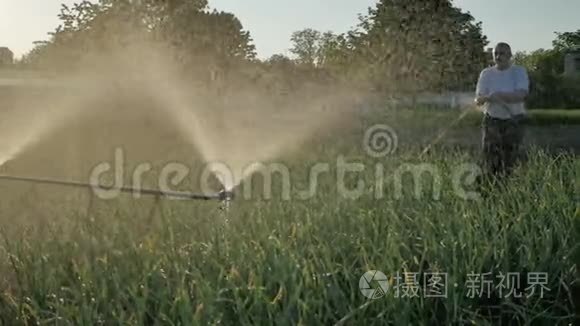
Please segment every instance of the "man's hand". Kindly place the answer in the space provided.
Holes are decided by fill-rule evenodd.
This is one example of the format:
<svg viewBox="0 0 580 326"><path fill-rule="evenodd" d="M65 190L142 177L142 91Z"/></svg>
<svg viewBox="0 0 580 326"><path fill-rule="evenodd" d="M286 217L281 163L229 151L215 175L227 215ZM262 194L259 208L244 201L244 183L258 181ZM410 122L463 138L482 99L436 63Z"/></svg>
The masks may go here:
<svg viewBox="0 0 580 326"><path fill-rule="evenodd" d="M520 91L510 92L496 92L490 95L489 99L494 102L517 103L524 101L526 96L527 96L527 92L522 90L518 90Z"/></svg>
<svg viewBox="0 0 580 326"><path fill-rule="evenodd" d="M484 104L489 101L489 97L485 96L479 96L475 98L475 101L476 105L480 106Z"/></svg>

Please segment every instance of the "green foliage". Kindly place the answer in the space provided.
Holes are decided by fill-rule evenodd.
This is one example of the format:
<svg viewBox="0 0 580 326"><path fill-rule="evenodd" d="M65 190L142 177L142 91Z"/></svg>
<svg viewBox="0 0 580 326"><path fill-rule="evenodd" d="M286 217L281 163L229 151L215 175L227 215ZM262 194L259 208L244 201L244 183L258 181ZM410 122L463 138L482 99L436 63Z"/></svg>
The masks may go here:
<svg viewBox="0 0 580 326"><path fill-rule="evenodd" d="M545 74L553 75L562 74L564 71L564 57L562 52L554 49L539 49L529 53L525 52L518 52L514 54L514 62L525 67L530 71L536 71Z"/></svg>
<svg viewBox="0 0 580 326"><path fill-rule="evenodd" d="M296 60L299 64L309 65L313 66L319 62L320 44L321 34L320 32L310 28L294 32L291 36L291 42L293 43L293 47L289 50L297 57Z"/></svg>
<svg viewBox="0 0 580 326"><path fill-rule="evenodd" d="M523 52L519 52L514 55L514 62L527 68L529 73L531 90L527 103L530 108L543 108L548 107L569 109L580 107L580 84L577 78L564 76L564 66L565 56L569 50L577 48L580 44L580 31L576 32L556 33L558 35L553 42L554 47L551 49L539 49L529 53Z"/></svg>
<svg viewBox="0 0 580 326"><path fill-rule="evenodd" d="M374 8L369 8L368 16L359 16L360 22L359 27L342 34L324 33L308 28L294 33L291 39L293 43L292 53L296 55L298 63L324 70L335 77L349 80L382 94L408 92L462 90L472 89L480 71L488 62L487 54L483 50L488 41L482 34L481 23L475 23L472 16L453 6L450 1L402 1L384 0L377 3Z"/></svg>
<svg viewBox="0 0 580 326"><path fill-rule="evenodd" d="M289 66L293 64L292 60L288 57L282 54L274 54L264 62L269 65L280 65Z"/></svg>
<svg viewBox="0 0 580 326"><path fill-rule="evenodd" d="M579 160L570 156L553 157L542 151L531 151L528 163L517 171L505 186L490 193L485 201L462 200L453 189L451 174L457 166L475 159L460 151L434 151L422 160L416 159L418 152L401 146L397 154L378 161L365 155L360 143L364 130L351 130L341 130L304 148L299 157L286 159L298 189L306 189L307 170L319 162L334 162L338 154L347 154L346 160L364 163L365 170L346 180L350 190L362 181L367 189L359 199L346 199L337 193L336 170L319 176L315 197L305 200L283 200L275 187L274 198L267 200L241 198L232 205L228 223L212 203L164 201L152 215L147 215L152 203L143 198L137 202L126 197L104 202L96 201L90 213L76 212L58 201L48 202L40 192L17 201L0 203L3 209L17 204L37 207L43 223L17 228L10 210L4 213L0 270L4 280L12 281L10 288L0 292L0 324L118 324L245 325L268 324L291 325L334 324L346 317L346 324L360 325L519 324L565 325L574 323L574 303L569 286L578 279L575 269L578 235L573 232L578 219L577 205ZM413 181L404 177L401 195L397 197L390 177L401 165L427 163L439 170L443 181L439 200L432 197L432 187L424 187L419 198ZM368 270L380 270L394 278L384 298L369 301L359 291L359 279ZM422 283L405 285L396 273L416 273L418 283L426 273L446 273L446 298L426 298ZM500 291L500 274L519 273L521 298ZM547 273L547 290L530 295L526 276L532 273ZM374 166L380 162L385 168L384 197L376 199L373 187L377 182ZM487 291L469 274L491 273L492 291ZM415 135L417 123L430 122L410 115L411 125L395 125ZM402 297L403 292L418 285L417 297ZM368 123L389 121L391 113ZM482 287L483 293L474 294L473 286Z"/></svg>
<svg viewBox="0 0 580 326"><path fill-rule="evenodd" d="M471 89L480 71L488 61L483 50L487 43L486 37L482 35L480 23L475 23L472 16L455 7L448 0L428 1L411 1L381 0L374 8L369 10L369 15L360 19L362 32L352 33L357 55L368 65L368 72L379 89L392 90L420 91L457 90Z"/></svg>
<svg viewBox="0 0 580 326"><path fill-rule="evenodd" d="M323 33L311 28L307 28L302 30L294 32L291 37L292 47L289 51L296 56L295 60L298 64L324 69L335 69L338 73L341 66L345 65L347 42L343 34L338 34L328 31Z"/></svg>
<svg viewBox="0 0 580 326"><path fill-rule="evenodd" d="M206 57L204 58L214 57L222 64L231 59L251 59L255 58L255 47L252 42L249 32L244 31L241 23L233 14L214 10L213 12L206 12L190 10L177 10L167 21L160 26L159 31L163 38L178 49L183 51L185 55L189 54L193 58Z"/></svg>
<svg viewBox="0 0 580 326"><path fill-rule="evenodd" d="M547 127L576 126L580 127L580 107L574 109L556 109L552 108L546 109L535 109L529 110L526 125L540 127ZM466 115L458 125L462 127L469 127L476 128L481 126L481 112L473 111Z"/></svg>
<svg viewBox="0 0 580 326"><path fill-rule="evenodd" d="M567 125L575 125L580 126L580 110L563 109L561 110L555 109L538 109L530 110L530 124L535 125L540 125L544 126L553 125L560 125L558 126ZM575 109L580 109L579 107Z"/></svg>
<svg viewBox="0 0 580 326"><path fill-rule="evenodd" d="M233 14L215 11L211 12L205 11L207 4L206 0L187 1L183 0L167 1L154 0L134 1L124 1L102 0L97 3L85 1L70 7L63 5L59 16L61 24L52 35L50 40L39 45L26 56L26 63L47 66L70 66L80 62L82 57L91 54L121 49L125 46L142 42L160 42L175 53L175 57L183 63L190 65L196 63L207 66L209 59L216 61L216 65L222 65L231 60L250 59L255 58L255 47L248 32L243 30L242 24Z"/></svg>
<svg viewBox="0 0 580 326"><path fill-rule="evenodd" d="M556 33L557 37L553 42L553 47L557 50L580 49L580 28L578 31L572 32Z"/></svg>
<svg viewBox="0 0 580 326"><path fill-rule="evenodd" d="M96 3L85 0L70 7L63 4L59 16L61 23L54 32L49 33L52 38L48 41L40 42L32 51L25 56L25 62L32 65L61 69L66 68L74 68L82 63L82 58L97 52L103 52L129 42L134 35L146 31L141 21L145 14L137 6L125 1L116 1L102 0Z"/></svg>

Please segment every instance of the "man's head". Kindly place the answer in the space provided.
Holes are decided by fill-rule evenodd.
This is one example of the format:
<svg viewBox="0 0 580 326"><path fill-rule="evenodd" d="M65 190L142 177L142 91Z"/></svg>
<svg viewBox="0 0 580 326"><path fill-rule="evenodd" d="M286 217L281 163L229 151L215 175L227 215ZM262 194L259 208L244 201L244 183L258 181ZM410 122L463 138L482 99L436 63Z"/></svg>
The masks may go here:
<svg viewBox="0 0 580 326"><path fill-rule="evenodd" d="M512 53L510 45L504 42L499 42L496 46L493 51L494 61L499 69L506 69L510 66L512 55Z"/></svg>

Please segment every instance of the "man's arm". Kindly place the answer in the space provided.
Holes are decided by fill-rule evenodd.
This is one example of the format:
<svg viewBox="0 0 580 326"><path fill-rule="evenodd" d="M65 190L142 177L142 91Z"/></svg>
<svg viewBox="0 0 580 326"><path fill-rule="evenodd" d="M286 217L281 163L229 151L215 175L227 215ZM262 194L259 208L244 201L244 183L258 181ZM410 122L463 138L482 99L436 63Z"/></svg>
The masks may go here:
<svg viewBox="0 0 580 326"><path fill-rule="evenodd" d="M490 98L491 101L502 101L508 103L516 103L523 102L527 96L528 95L528 91L523 89L520 89L513 92L496 92L491 95Z"/></svg>
<svg viewBox="0 0 580 326"><path fill-rule="evenodd" d="M486 93L487 83L486 77L485 70L482 70L479 76L476 87L476 97L474 101L478 106L485 104L489 99L488 98Z"/></svg>
<svg viewBox="0 0 580 326"><path fill-rule="evenodd" d="M521 67L517 71L515 75L515 88L516 90L512 92L497 92L491 95L491 100L502 101L508 103L519 103L524 101L527 96L529 92L529 80L527 72L525 68Z"/></svg>

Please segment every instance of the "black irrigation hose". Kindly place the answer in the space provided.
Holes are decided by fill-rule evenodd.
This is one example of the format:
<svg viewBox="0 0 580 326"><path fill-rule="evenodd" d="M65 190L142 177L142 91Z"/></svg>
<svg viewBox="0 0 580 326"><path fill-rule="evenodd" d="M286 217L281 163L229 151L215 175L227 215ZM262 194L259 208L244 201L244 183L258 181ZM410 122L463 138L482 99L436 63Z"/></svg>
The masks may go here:
<svg viewBox="0 0 580 326"><path fill-rule="evenodd" d="M205 195L186 192L164 191L149 189L137 189L129 187L119 187L99 185L50 179L40 178L31 178L1 175L0 176L0 180L19 181L44 184L48 184L65 186L96 189L111 190L118 190L122 192L138 193L156 196L164 196L184 199L197 200L219 200L223 201L228 200L228 201L233 199L233 193L225 191L212 195Z"/></svg>

